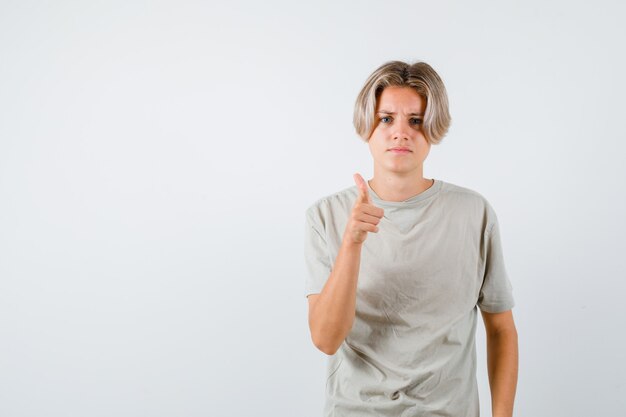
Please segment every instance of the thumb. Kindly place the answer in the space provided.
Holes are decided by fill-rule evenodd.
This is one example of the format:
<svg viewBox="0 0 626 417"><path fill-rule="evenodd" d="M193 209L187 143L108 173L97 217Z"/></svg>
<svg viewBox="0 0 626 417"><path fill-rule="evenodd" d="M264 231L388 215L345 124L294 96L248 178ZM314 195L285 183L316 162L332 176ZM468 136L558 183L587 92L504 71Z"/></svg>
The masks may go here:
<svg viewBox="0 0 626 417"><path fill-rule="evenodd" d="M353 177L354 177L355 182L360 191L360 193L359 198L362 202L371 204L371 200L366 183L362 177L359 173L355 173Z"/></svg>

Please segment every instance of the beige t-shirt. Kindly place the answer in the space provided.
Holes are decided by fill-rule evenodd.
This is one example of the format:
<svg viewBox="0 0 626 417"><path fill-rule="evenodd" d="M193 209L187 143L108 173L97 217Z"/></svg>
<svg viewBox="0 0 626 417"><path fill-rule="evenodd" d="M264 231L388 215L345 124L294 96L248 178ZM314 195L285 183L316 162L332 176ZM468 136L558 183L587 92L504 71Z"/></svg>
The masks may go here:
<svg viewBox="0 0 626 417"><path fill-rule="evenodd" d="M486 312L504 312L514 307L512 288L505 268L496 214L486 198L472 190L436 179L430 188L402 202L382 201L368 185L373 204L385 210L378 233L370 233L362 246L356 301L356 314L352 329L336 353L328 357L324 416L395 416L431 416L478 417L479 411L476 372L475 334L477 319L477 307ZM305 257L308 272L305 284L305 295L321 292L334 264L358 190L355 185L317 200L306 210Z"/></svg>

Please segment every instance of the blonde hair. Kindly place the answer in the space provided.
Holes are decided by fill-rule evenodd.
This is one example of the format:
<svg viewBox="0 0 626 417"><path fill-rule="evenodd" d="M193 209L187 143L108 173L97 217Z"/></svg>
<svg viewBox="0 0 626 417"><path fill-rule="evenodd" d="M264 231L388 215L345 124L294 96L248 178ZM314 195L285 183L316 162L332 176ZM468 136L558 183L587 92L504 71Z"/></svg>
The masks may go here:
<svg viewBox="0 0 626 417"><path fill-rule="evenodd" d="M414 89L426 102L426 106L423 124L423 131L426 138L431 144L438 144L443 138L447 132L451 122L448 106L447 92L441 79L431 66L424 62L418 62L411 64L400 61L390 61L377 68L367 79L356 100L354 112L353 123L357 133L366 143L377 125L375 115L377 102L384 88L391 86L409 87Z"/></svg>

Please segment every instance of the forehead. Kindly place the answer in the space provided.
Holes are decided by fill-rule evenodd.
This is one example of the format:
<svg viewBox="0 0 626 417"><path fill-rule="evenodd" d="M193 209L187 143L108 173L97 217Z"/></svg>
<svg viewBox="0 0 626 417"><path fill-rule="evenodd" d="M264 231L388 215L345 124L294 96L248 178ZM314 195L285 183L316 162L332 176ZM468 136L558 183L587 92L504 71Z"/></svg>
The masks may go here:
<svg viewBox="0 0 626 417"><path fill-rule="evenodd" d="M384 110L392 112L396 112L398 109L407 113L420 113L424 111L426 101L412 87L405 87L391 86L384 89L379 97L377 105L377 110Z"/></svg>

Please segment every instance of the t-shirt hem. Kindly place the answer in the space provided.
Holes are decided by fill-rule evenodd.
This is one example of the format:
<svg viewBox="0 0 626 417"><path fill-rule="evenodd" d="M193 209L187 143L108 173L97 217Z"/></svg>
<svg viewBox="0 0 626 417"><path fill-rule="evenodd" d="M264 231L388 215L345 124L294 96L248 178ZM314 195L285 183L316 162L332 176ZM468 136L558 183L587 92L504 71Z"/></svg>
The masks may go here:
<svg viewBox="0 0 626 417"><path fill-rule="evenodd" d="M304 293L305 298L313 294L318 294L322 292L323 287L321 288L307 288Z"/></svg>
<svg viewBox="0 0 626 417"><path fill-rule="evenodd" d="M477 305L480 310L484 312L491 313L499 313L511 310L515 306L515 302L510 302L512 303L498 305L494 306L485 306Z"/></svg>

